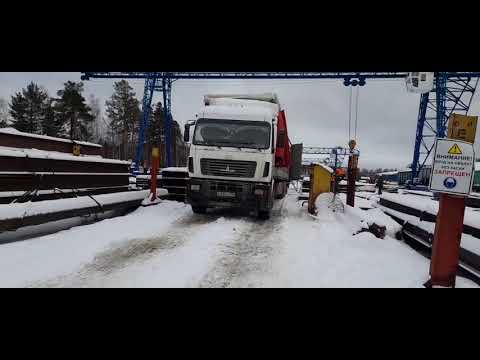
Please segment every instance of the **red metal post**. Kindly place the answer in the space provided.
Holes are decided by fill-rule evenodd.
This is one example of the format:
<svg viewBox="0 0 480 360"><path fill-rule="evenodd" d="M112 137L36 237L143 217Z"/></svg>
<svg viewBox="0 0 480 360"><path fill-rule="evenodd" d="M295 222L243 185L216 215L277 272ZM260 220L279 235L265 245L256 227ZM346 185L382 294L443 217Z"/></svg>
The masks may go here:
<svg viewBox="0 0 480 360"><path fill-rule="evenodd" d="M156 200L157 196L157 178L159 166L159 149L155 146L152 150L152 159L151 180L151 200L152 202Z"/></svg>
<svg viewBox="0 0 480 360"><path fill-rule="evenodd" d="M431 286L454 287L459 260L461 236L462 237L465 208L465 198L446 194L441 194L435 230L430 269L431 278L429 282Z"/></svg>
<svg viewBox="0 0 480 360"><path fill-rule="evenodd" d="M455 287L457 269L459 264L460 246L463 230L463 226L465 210L465 197L441 194L435 229L430 270L430 279L425 285L429 287L434 286ZM477 117L468 117L454 114L449 119L448 130L448 138L467 141L473 144L475 142Z"/></svg>

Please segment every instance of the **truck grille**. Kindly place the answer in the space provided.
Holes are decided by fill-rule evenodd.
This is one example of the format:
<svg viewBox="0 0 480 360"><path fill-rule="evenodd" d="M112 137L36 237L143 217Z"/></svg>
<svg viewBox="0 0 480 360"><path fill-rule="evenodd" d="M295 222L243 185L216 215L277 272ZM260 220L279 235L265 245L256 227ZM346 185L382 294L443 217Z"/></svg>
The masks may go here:
<svg viewBox="0 0 480 360"><path fill-rule="evenodd" d="M230 177L252 178L255 176L256 166L256 162L248 161L220 160L218 159L200 159L201 166L201 170L203 175Z"/></svg>

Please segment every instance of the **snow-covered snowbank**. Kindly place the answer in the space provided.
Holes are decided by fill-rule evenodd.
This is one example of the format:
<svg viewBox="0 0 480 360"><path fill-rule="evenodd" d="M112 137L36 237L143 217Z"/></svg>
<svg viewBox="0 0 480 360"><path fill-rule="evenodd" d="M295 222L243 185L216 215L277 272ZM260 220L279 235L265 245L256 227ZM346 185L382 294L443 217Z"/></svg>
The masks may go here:
<svg viewBox="0 0 480 360"><path fill-rule="evenodd" d="M0 133L12 135L15 135L27 137L48 140L69 143L73 143L86 146L95 147L101 148L102 146L98 144L88 142L80 141L76 141L78 140L73 141L69 139L67 139L52 137L44 135L40 135L22 132L19 131L14 128L2 128L1 130L0 128Z"/></svg>
<svg viewBox="0 0 480 360"><path fill-rule="evenodd" d="M395 202L401 204L423 211L428 212L434 215L438 213L439 206L439 202L428 198L429 197L415 195L411 194L389 194L385 193L380 196L381 198ZM467 207L465 211L464 224L477 228L480 228L480 212L475 209L469 208Z"/></svg>
<svg viewBox="0 0 480 360"><path fill-rule="evenodd" d="M424 282L428 279L429 261L404 243L387 236L384 240L380 240L370 233L366 232L353 235L348 227L342 225L346 222L351 222L350 213L332 212L328 218L325 213L322 220L308 218L304 209L295 208L290 204L285 236L285 245L279 265L285 269L283 285L297 287L352 287L356 288L361 287L407 287L422 288ZM457 287L479 287L471 281L457 277Z"/></svg>
<svg viewBox="0 0 480 360"><path fill-rule="evenodd" d="M380 210L386 214L390 214L398 218L432 234L434 234L435 228L435 223L424 221L422 221L417 217L400 212L384 207L379 204L375 204L376 208ZM480 239L479 239L468 234L462 234L461 243L461 247L474 253L480 255Z"/></svg>
<svg viewBox="0 0 480 360"><path fill-rule="evenodd" d="M24 158L47 159L56 160L73 161L90 162L108 164L130 165L130 162L126 161L111 159L102 158L101 156L97 156L85 155L76 156L72 154L58 152L33 149L28 149L14 148L4 147L0 146L0 156L12 157L19 158Z"/></svg>
<svg viewBox="0 0 480 360"><path fill-rule="evenodd" d="M148 195L150 191L147 190L143 191L133 191L100 195L96 195L91 197L85 196L74 198L61 199L35 202L19 203L0 205L0 220L12 219L51 213L87 207L92 207L100 205L103 206L116 203L120 201L125 202L145 199Z"/></svg>
<svg viewBox="0 0 480 360"><path fill-rule="evenodd" d="M126 216L109 219L90 225L78 227L32 240L16 243L1 245L0 250L0 287L22 287L68 275L94 260L98 254L122 243L133 240L157 237L165 231L174 221L192 212L187 206L180 203L165 201L164 203L153 207L140 208L133 213Z"/></svg>
<svg viewBox="0 0 480 360"><path fill-rule="evenodd" d="M358 193L356 193L355 202L355 207L357 207L363 209L369 209L373 208L372 203L369 199L370 199L373 194L371 193L366 193L370 195L370 197L366 196L358 196ZM341 193L337 195L341 198L344 203L346 203L346 195L345 193Z"/></svg>
<svg viewBox="0 0 480 360"><path fill-rule="evenodd" d="M341 211L339 215L334 214L331 209L331 205L333 197L332 193L326 193L321 195L317 198L316 205L319 219L331 218L335 216L337 220L341 220L345 225L346 227L350 227L352 232L355 233L363 229L367 229L374 224L386 228L386 234L393 237L401 230L401 226L390 217L380 210L375 208L368 210L364 210L360 209L362 200L371 207L371 204L369 201L361 199L355 199L355 207L346 206L346 194L339 194L337 201L341 201L343 204L343 215Z"/></svg>

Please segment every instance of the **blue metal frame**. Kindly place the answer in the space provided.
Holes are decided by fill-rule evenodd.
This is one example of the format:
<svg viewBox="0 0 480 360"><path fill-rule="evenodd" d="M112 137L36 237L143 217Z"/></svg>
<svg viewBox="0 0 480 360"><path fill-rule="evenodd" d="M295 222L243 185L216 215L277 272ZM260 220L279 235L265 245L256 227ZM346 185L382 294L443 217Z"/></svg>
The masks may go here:
<svg viewBox="0 0 480 360"><path fill-rule="evenodd" d="M150 106L146 107L146 104L151 104L151 99L154 91L163 91L166 128L167 166L173 166L171 127L172 120L171 113L171 96L172 82L179 79L343 79L344 86L364 86L367 79L401 79L407 76L408 72L263 72L115 72L84 72L81 77L82 81L97 78L118 78L145 79L144 110L144 117L141 123L136 160L137 166L142 162L144 138L148 123ZM480 72L445 72L436 74L435 88L432 92L421 95L419 112L416 131L416 136L412 166L413 178L423 167L427 161L433 149L434 137L445 137L446 125L451 112L468 112L480 76ZM154 78L154 87L152 92L152 78ZM477 80L472 82L473 77Z"/></svg>
<svg viewBox="0 0 480 360"><path fill-rule="evenodd" d="M430 93L422 94L421 96L414 151L412 165L412 180L415 179L420 172L427 163L433 151L435 143L435 138L443 138L446 136L448 120L453 113L467 114L477 87L478 81L478 73L470 73L468 77L460 73L457 77L450 73L437 73L435 77L435 84L434 88Z"/></svg>
<svg viewBox="0 0 480 360"><path fill-rule="evenodd" d="M143 159L143 153L144 149L145 139L146 132L149 126L150 113L153 96L155 90L156 78L154 73L151 73L145 80L144 92L142 104L142 119L140 123L139 132L139 136L137 146L135 164L134 174L139 174L139 168Z"/></svg>
<svg viewBox="0 0 480 360"><path fill-rule="evenodd" d="M339 147L303 147L303 154L307 155L316 154L331 155L335 150L337 154L340 155L346 156L350 154L350 149Z"/></svg>
<svg viewBox="0 0 480 360"><path fill-rule="evenodd" d="M361 81L367 79L389 79L402 78L406 77L407 72L171 72L167 73L157 73L174 79L341 79L346 80L348 79ZM121 78L144 79L152 73L140 72L84 72L81 78L83 80L88 80L92 78Z"/></svg>
<svg viewBox="0 0 480 360"><path fill-rule="evenodd" d="M345 80L349 79L353 80L380 79L401 79L407 76L408 72L167 72L158 72L159 77L167 76L173 79L341 79ZM97 78L120 78L143 79L147 78L152 73L144 72L84 72L80 79L87 80ZM457 77L480 77L480 72L444 72L446 78Z"/></svg>
<svg viewBox="0 0 480 360"><path fill-rule="evenodd" d="M331 155L329 156L335 155L335 159L332 164L332 159L330 158L330 165L336 170L339 164L343 163L346 156L348 156L352 153L350 149L339 147L303 147L303 154L306 155L318 154L319 155ZM360 154L359 150L355 150L355 154ZM311 160L313 159L308 159Z"/></svg>
<svg viewBox="0 0 480 360"><path fill-rule="evenodd" d="M171 104L171 99L172 79L168 77L162 77L162 85L163 99L165 119L165 133L166 153L167 167L174 166L172 147L172 125ZM173 141L177 141L174 136Z"/></svg>
<svg viewBox="0 0 480 360"><path fill-rule="evenodd" d="M423 134L425 125L427 108L429 101L429 93L421 94L419 113L417 121L416 136L415 141L413 158L412 165L412 179L417 173L418 165L420 158L421 147L424 143L424 139Z"/></svg>

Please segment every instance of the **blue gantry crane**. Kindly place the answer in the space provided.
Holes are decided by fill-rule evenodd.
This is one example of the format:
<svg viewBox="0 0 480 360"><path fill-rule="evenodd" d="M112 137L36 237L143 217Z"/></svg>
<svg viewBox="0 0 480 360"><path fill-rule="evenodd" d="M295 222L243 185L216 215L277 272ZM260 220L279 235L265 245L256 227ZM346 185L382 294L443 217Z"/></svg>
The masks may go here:
<svg viewBox="0 0 480 360"><path fill-rule="evenodd" d="M139 137L135 162L137 172L143 158L143 152L146 131L149 125L150 108L154 92L159 91L163 93L163 100L165 115L165 137L167 166L173 166L172 141L171 131L172 127L171 102L172 83L177 80L186 79L334 79L343 80L344 86L364 86L367 79L405 79L408 73L404 72L86 72L82 74L81 80L96 79L100 78L107 79L145 79L145 88L143 100L143 116L140 126ZM434 87L429 92L421 94L412 164L412 179L415 179L417 175L426 164L433 150L435 137L445 137L448 118L453 113L468 113L474 95L477 87L480 72L435 72Z"/></svg>

